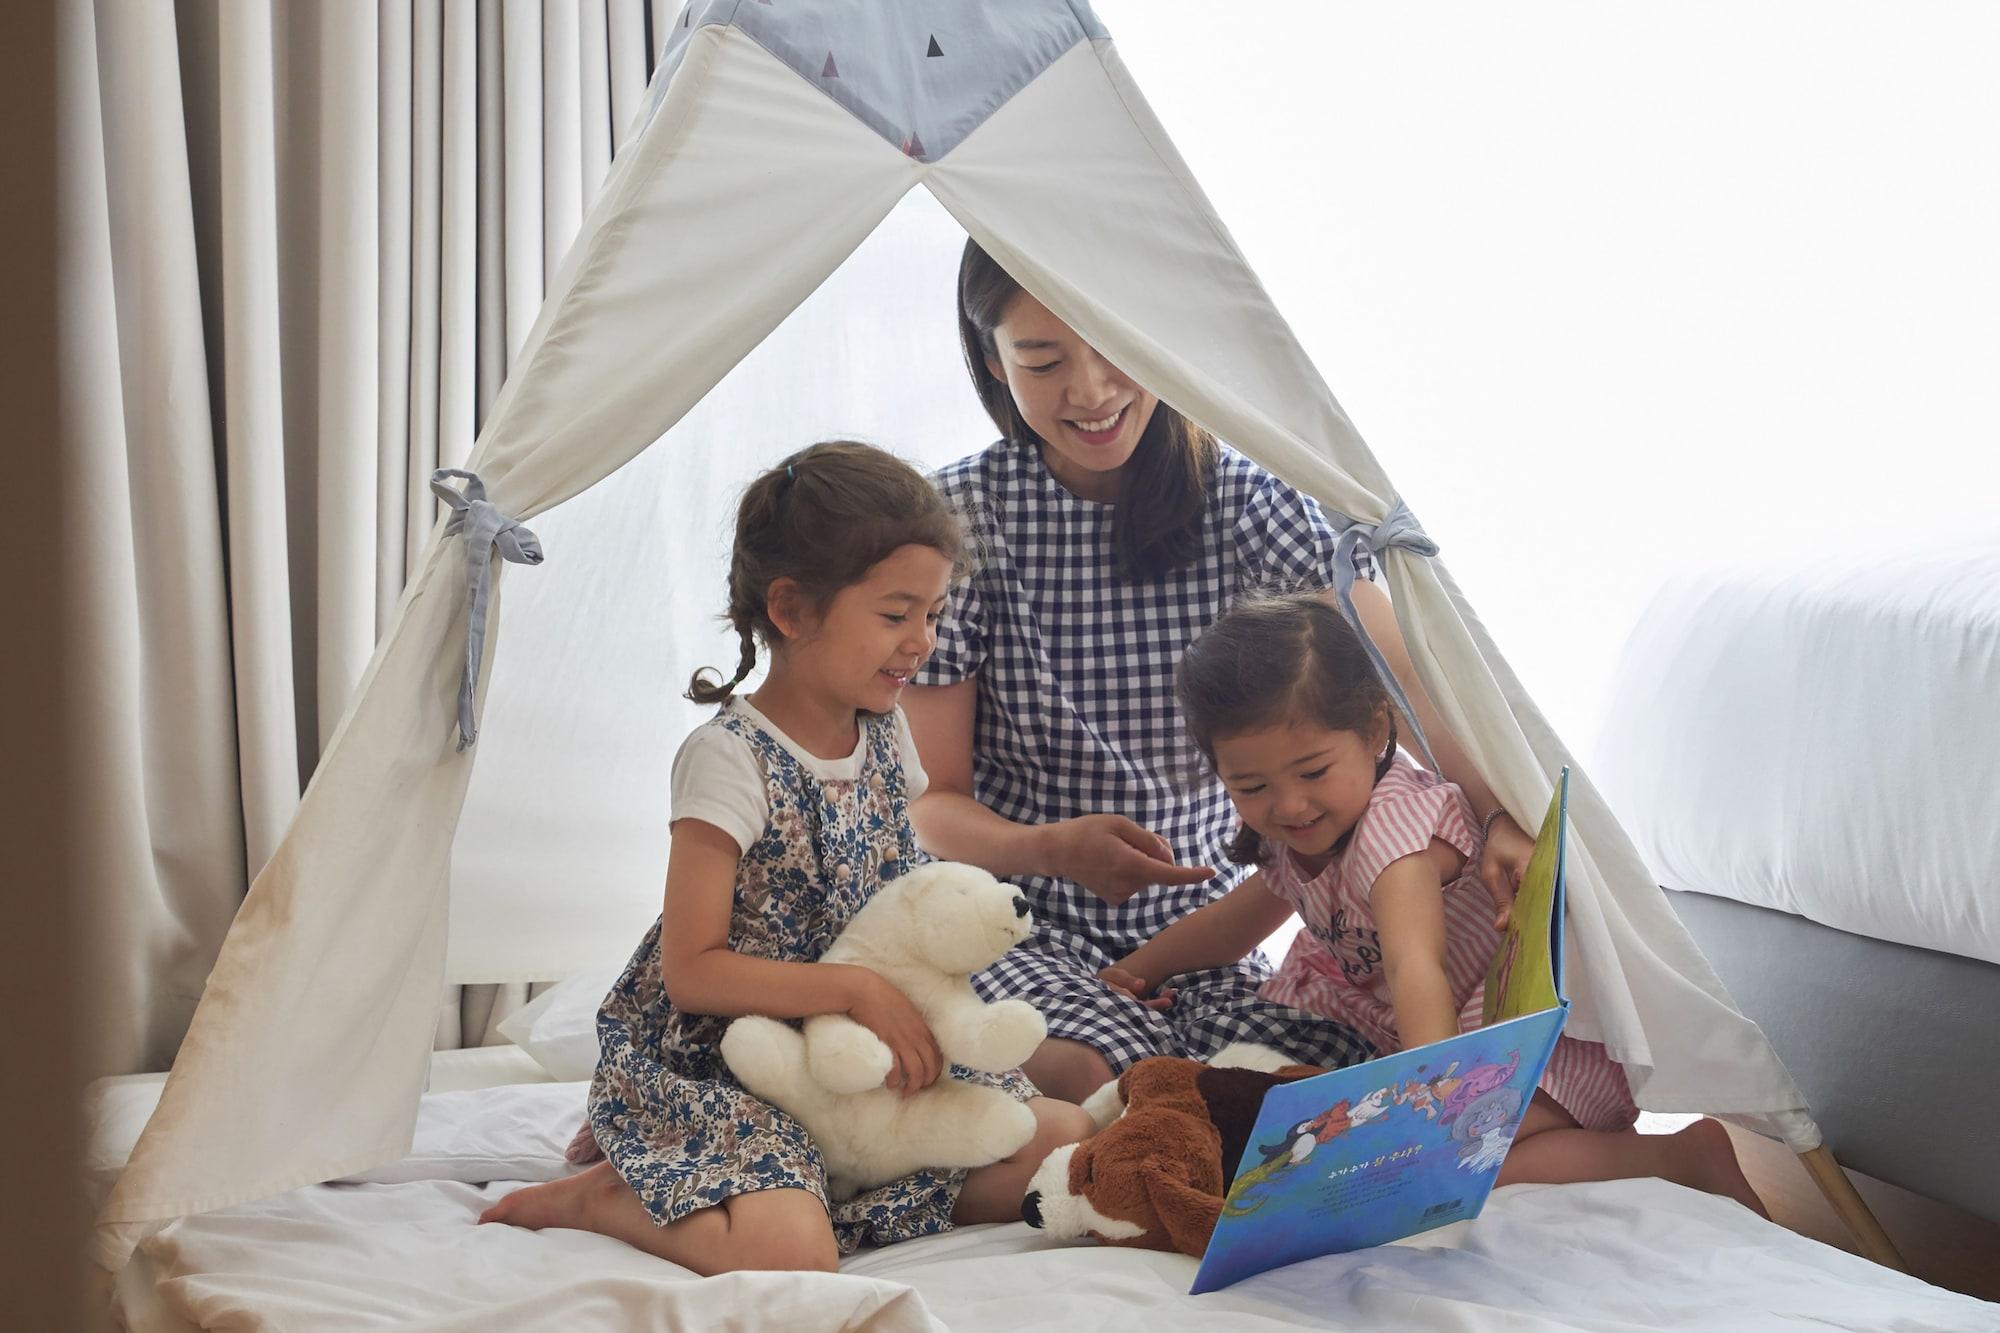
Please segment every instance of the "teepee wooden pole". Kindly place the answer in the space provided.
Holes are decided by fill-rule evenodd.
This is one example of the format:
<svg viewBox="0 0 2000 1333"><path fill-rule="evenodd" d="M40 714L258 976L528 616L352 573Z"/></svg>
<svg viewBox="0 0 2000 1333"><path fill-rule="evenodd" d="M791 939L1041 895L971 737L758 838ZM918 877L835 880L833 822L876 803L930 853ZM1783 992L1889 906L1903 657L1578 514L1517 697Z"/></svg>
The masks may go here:
<svg viewBox="0 0 2000 1333"><path fill-rule="evenodd" d="M1798 1154L1802 1163L1840 1220L1855 1238L1864 1257L1900 1272L1909 1272L1907 1265L1887 1234L1827 1146L1822 1145Z"/></svg>

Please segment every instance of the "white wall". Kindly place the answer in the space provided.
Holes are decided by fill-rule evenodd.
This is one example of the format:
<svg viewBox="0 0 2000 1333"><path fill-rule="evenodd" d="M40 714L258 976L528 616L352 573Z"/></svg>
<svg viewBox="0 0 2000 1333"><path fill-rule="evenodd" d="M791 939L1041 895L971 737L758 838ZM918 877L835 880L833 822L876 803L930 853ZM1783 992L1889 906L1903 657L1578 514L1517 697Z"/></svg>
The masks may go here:
<svg viewBox="0 0 2000 1333"><path fill-rule="evenodd" d="M1795 547L1922 544L1937 530L2000 522L2000 6L1980 3L1375 4L1277 0L1239 9L1207 0L1095 0L1139 84L1302 341L1427 528L1510 659L1574 748L1588 755L1609 671L1643 601L1677 561L1753 562Z"/></svg>

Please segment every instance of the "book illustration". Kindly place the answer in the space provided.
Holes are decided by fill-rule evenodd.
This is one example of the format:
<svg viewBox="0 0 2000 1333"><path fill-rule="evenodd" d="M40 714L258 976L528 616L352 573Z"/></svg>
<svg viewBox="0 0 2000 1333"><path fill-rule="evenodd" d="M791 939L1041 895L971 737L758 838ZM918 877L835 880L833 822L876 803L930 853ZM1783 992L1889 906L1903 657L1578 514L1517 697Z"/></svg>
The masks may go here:
<svg viewBox="0 0 2000 1333"><path fill-rule="evenodd" d="M1349 1103L1343 1100L1310 1118L1299 1122L1275 1142L1260 1145L1264 1160L1257 1166L1238 1174L1227 1192L1222 1210L1223 1216L1243 1216L1255 1211L1264 1201L1259 1189L1275 1182L1285 1174L1309 1161L1315 1148L1347 1131L1353 1124Z"/></svg>
<svg viewBox="0 0 2000 1333"><path fill-rule="evenodd" d="M1506 1065L1492 1064L1477 1065L1456 1081L1455 1085L1447 1095L1438 1118L1439 1125L1448 1126L1473 1104L1506 1084L1518 1068L1520 1055L1518 1050L1510 1052Z"/></svg>
<svg viewBox="0 0 2000 1333"><path fill-rule="evenodd" d="M1430 1079L1415 1079L1403 1083L1394 1096L1397 1105L1409 1105L1430 1120L1436 1120L1439 1110L1459 1081L1453 1076L1458 1067L1458 1061L1453 1061L1443 1073ZM1418 1074L1427 1073L1427 1066L1419 1066Z"/></svg>
<svg viewBox="0 0 2000 1333"><path fill-rule="evenodd" d="M1517 1090L1503 1087L1489 1093L1469 1104L1451 1132L1454 1139L1459 1141L1459 1166L1476 1171L1497 1170L1506 1155L1524 1108L1523 1098Z"/></svg>
<svg viewBox="0 0 2000 1333"><path fill-rule="evenodd" d="M1349 1120L1356 1125L1365 1124L1383 1114L1387 1111L1395 1091L1393 1085L1385 1085L1355 1104L1349 1113Z"/></svg>
<svg viewBox="0 0 2000 1333"><path fill-rule="evenodd" d="M1541 1011L1563 1004L1561 993L1561 863L1565 848L1565 812L1568 776L1566 768L1515 895L1512 911L1486 975L1482 1021L1488 1026L1503 1018Z"/></svg>

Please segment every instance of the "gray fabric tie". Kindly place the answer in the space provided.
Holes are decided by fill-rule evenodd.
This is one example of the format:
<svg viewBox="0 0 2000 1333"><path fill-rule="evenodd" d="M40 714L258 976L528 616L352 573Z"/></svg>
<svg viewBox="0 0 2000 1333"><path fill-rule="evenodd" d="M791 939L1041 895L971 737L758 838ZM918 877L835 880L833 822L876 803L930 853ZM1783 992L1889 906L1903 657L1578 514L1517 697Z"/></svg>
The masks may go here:
<svg viewBox="0 0 2000 1333"><path fill-rule="evenodd" d="M1418 719L1398 679L1363 626L1353 602L1352 589L1356 576L1353 557L1357 549L1365 545L1378 559L1393 546L1427 558L1438 554L1439 547L1422 529L1405 503L1399 497L1379 524L1353 523L1340 532L1334 566L1334 590L1342 611L1359 636L1379 676L1401 710L1412 731L1415 742L1432 771L1439 771Z"/></svg>
<svg viewBox="0 0 2000 1333"><path fill-rule="evenodd" d="M446 536L462 533L465 546L467 599L469 612L465 666L457 704L459 739L456 748L462 752L477 741L474 695L484 653L492 555L497 552L504 561L537 566L545 557L535 534L487 500L483 483L473 472L442 467L433 473L429 488L454 511L444 530ZM452 477L465 482L462 493L447 484Z"/></svg>

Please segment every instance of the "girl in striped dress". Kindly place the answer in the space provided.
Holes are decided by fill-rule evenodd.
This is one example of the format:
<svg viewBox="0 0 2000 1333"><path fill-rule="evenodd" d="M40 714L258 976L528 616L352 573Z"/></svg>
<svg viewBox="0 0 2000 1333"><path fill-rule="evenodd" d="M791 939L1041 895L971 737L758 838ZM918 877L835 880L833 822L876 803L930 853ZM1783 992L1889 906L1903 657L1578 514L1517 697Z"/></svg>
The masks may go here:
<svg viewBox="0 0 2000 1333"><path fill-rule="evenodd" d="M1349 1024L1383 1053L1437 1041L1481 1026L1485 975L1505 920L1476 876L1483 835L1461 790L1398 753L1394 712L1355 631L1336 609L1314 594L1241 599L1189 648L1176 670L1176 691L1191 737L1221 778L1242 822L1228 854L1258 871L1224 897L1162 931L1102 975L1108 983L1144 1001L1172 1004L1169 977L1237 960L1296 913L1302 924L1287 958L1261 991L1263 998ZM1656 1176L1732 1197L1761 1212L1720 1123L1705 1119L1674 1135L1640 1135L1632 1130L1637 1113L1625 1075L1601 1044L1561 1037L1499 1177L1501 1184Z"/></svg>

